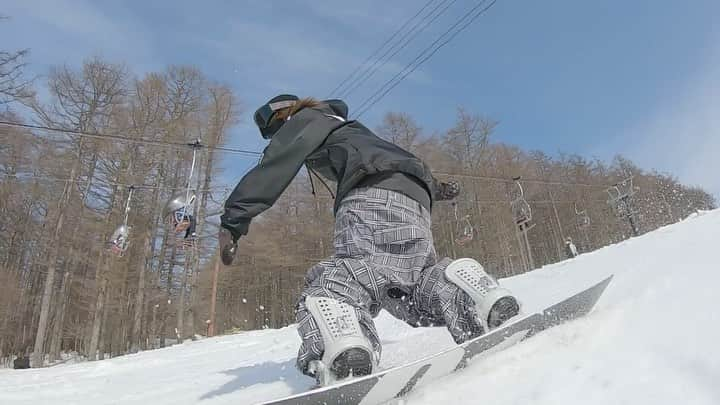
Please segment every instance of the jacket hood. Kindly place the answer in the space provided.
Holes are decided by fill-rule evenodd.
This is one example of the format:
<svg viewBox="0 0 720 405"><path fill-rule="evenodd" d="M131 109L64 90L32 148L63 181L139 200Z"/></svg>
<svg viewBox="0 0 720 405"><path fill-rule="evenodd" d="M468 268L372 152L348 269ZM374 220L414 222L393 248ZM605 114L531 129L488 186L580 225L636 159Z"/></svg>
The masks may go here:
<svg viewBox="0 0 720 405"><path fill-rule="evenodd" d="M329 99L322 102L325 103L333 110L336 115L340 116L345 119L349 118L348 117L348 108L347 104L343 101L338 99Z"/></svg>

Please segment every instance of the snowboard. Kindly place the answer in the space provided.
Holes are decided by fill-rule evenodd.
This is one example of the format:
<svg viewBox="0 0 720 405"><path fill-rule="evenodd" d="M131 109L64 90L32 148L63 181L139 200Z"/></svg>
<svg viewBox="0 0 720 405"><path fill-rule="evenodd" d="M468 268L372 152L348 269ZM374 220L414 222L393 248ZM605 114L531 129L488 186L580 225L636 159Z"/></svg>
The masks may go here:
<svg viewBox="0 0 720 405"><path fill-rule="evenodd" d="M510 321L499 328L455 347L407 364L391 368L366 376L350 379L337 384L262 403L260 405L376 405L398 398L401 398L415 388L465 367L470 359L479 354L500 350L526 339L546 329L580 317L590 312L612 279L612 275L593 286L552 305L540 312L526 314Z"/></svg>

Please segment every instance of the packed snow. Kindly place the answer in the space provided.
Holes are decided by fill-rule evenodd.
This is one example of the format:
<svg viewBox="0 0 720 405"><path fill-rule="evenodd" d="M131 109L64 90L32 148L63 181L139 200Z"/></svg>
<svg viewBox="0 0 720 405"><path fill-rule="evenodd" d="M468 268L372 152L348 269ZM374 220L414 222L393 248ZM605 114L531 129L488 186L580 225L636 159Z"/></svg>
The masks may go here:
<svg viewBox="0 0 720 405"><path fill-rule="evenodd" d="M408 405L448 403L515 404L654 404L720 404L720 316L716 306L720 275L717 256L720 238L720 210L695 215L680 223L522 275L500 281L519 295L526 311L534 311L566 295L589 286L612 273L616 275L591 315L546 331L508 349L472 361L468 368L419 388L401 401ZM0 404L173 404L252 404L303 391L314 383L294 369L294 358L299 341L293 326L282 329L255 331L208 339L98 362L63 365L45 369L0 370ZM454 345L444 328L411 328L383 313L376 321L384 343L382 367L396 366Z"/></svg>

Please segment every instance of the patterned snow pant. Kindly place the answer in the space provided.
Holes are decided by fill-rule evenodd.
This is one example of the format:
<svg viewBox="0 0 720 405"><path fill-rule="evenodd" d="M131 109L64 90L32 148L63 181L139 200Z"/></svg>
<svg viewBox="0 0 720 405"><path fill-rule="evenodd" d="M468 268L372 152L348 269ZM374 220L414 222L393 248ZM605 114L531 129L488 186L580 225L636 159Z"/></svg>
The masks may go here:
<svg viewBox="0 0 720 405"><path fill-rule="evenodd" d="M381 345L373 319L382 309L413 326L445 325L457 343L482 334L483 330L475 315L472 298L445 278L444 271L451 260L447 258L438 261L433 243L429 211L413 199L395 191L373 188L360 188L352 191L344 198L336 214L334 237L335 254L311 268L306 275L305 286L296 308L296 318L302 343L297 357L297 367L305 373L310 361L321 359L324 351L323 341L315 321L305 306L305 299L311 296L332 298L354 307L364 333L371 343L379 358Z"/></svg>

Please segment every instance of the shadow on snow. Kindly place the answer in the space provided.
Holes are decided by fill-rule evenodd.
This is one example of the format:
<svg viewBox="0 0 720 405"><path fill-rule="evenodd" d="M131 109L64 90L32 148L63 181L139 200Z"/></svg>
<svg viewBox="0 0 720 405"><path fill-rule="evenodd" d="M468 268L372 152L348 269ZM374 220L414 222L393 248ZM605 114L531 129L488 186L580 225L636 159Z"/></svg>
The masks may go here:
<svg viewBox="0 0 720 405"><path fill-rule="evenodd" d="M269 362L222 371L225 374L236 377L220 387L201 396L201 400L208 399L217 396L228 394L245 389L251 386L259 384L269 384L283 382L291 389L292 393L296 393L306 391L314 384L314 380L301 374L295 367L295 359L282 362Z"/></svg>

